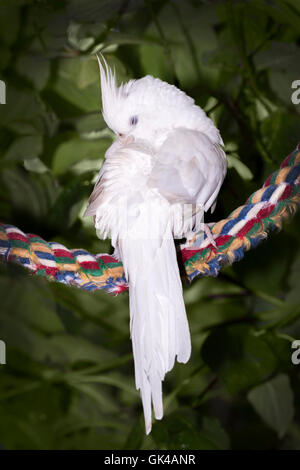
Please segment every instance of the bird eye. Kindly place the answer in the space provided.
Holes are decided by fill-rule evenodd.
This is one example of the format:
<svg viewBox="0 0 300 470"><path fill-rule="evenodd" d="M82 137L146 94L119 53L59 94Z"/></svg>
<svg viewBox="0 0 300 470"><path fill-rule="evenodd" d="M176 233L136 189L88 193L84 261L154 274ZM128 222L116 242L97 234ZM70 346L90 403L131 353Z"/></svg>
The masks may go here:
<svg viewBox="0 0 300 470"><path fill-rule="evenodd" d="M137 124L138 122L138 117L136 116L132 116L130 119L130 125L133 126Z"/></svg>

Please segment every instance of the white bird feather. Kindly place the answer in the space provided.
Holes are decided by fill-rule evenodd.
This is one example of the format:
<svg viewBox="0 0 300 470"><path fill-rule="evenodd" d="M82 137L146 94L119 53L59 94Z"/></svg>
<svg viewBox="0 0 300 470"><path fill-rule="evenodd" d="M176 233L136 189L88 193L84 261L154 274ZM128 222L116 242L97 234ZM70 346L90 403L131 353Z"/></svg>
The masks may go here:
<svg viewBox="0 0 300 470"><path fill-rule="evenodd" d="M163 417L162 383L166 373L173 368L176 356L178 362L187 362L191 352L191 342L174 242L174 238L181 238L188 235L191 230L200 230L202 219L194 216L214 208L218 194L226 173L226 158L222 147L223 143L219 131L201 108L195 105L194 100L177 88L151 76L131 81L118 87L115 76L103 58L104 67L98 57L101 81L103 118L119 138L107 151L85 215L95 217L95 226L101 238L110 237L117 256L122 260L129 285L130 305L130 328L134 359L136 388L140 390L144 412L146 434L152 430L152 403L156 420ZM184 208L192 206L192 210L188 213Z"/></svg>

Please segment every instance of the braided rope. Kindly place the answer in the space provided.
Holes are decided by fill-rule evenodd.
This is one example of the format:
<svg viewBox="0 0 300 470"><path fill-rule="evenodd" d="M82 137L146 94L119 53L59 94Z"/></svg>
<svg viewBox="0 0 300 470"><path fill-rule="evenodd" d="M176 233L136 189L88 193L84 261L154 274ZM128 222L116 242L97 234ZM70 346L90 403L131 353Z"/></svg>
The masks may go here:
<svg viewBox="0 0 300 470"><path fill-rule="evenodd" d="M225 219L211 225L211 229L217 248L213 247L205 235L199 233L190 243L181 246L182 257L187 275L190 281L200 275L211 276L216 276L222 267L241 259L246 251L258 245L263 239L267 238L269 232L275 229L280 229L283 221L295 213L300 203L300 144L283 162L280 168L268 177L262 188L252 194L243 206L238 207ZM5 261L14 261L27 268L32 274L40 275L52 280L90 291L103 289L110 293L117 294L128 289L122 264L111 255L103 254L93 255L83 249L74 249L70 250L58 243L45 241L37 235L25 234L19 229L14 226L0 223L0 257Z"/></svg>

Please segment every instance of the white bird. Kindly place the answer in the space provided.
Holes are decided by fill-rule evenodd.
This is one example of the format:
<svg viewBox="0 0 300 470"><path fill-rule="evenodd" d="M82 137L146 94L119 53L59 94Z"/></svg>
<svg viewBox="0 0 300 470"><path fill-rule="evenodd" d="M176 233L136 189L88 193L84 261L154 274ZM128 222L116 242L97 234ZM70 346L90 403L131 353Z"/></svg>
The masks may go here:
<svg viewBox="0 0 300 470"><path fill-rule="evenodd" d="M129 284L130 310L130 327L135 369L136 388L140 391L144 413L146 434L152 429L152 403L156 420L163 418L162 383L166 373L173 368L176 355L178 362L187 363L191 353L191 342L174 242L174 238L190 237L193 233L204 229L213 241L211 233L202 222L202 215L209 209L214 209L219 191L226 173L226 157L222 148L223 142L218 130L202 109L194 103L193 99L174 86L148 75L117 87L116 77L103 58L104 67L98 57L100 70L103 116L108 126L118 137L108 150L93 191L85 215L94 217L97 234L102 238L110 237L117 257L122 260L126 277Z"/></svg>

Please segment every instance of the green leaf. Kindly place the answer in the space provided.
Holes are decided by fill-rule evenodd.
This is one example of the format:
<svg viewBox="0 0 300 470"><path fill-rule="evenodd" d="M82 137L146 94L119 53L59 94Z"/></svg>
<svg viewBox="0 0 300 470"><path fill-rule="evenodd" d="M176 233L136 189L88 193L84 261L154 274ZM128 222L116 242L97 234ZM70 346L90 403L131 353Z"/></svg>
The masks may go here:
<svg viewBox="0 0 300 470"><path fill-rule="evenodd" d="M36 135L28 136L21 137L15 140L8 150L4 156L4 161L22 161L30 159L36 159L41 154L43 147L43 141L42 136Z"/></svg>
<svg viewBox="0 0 300 470"><path fill-rule="evenodd" d="M83 89L99 80L99 73L98 66L97 62L93 59L88 57L83 57L80 62L80 67L76 76L76 82L78 86L79 89Z"/></svg>
<svg viewBox="0 0 300 470"><path fill-rule="evenodd" d="M206 448L207 443L199 440L199 436L195 427L190 421L187 416L184 416L182 412L176 412L164 417L163 421L154 423L151 435L155 441L159 448L167 446L167 449L186 450L197 449L202 448Z"/></svg>
<svg viewBox="0 0 300 470"><path fill-rule="evenodd" d="M212 448L216 449L225 450L229 449L230 445L230 440L228 435L219 422L217 418L212 418L204 417L202 427L200 434L201 436L212 444Z"/></svg>
<svg viewBox="0 0 300 470"><path fill-rule="evenodd" d="M41 174L46 172L49 171L49 170L45 164L38 158L31 158L29 159L25 159L24 162L24 166L26 170L36 173L40 173Z"/></svg>
<svg viewBox="0 0 300 470"><path fill-rule="evenodd" d="M196 7L190 2L167 2L160 11L158 15L154 14L155 18L154 22L147 31L147 35L157 39L161 44L164 49L156 49L153 60L148 46L141 46L141 59L144 66L144 72L149 74L153 70L159 73L162 72L163 78L172 77L174 71L182 86L187 87L199 86L201 82L207 80L211 83L216 80L219 72L217 69L207 65L203 59L203 54L209 50L214 49L217 45L216 36L212 26L216 20L213 10L203 5ZM152 63L157 57L158 65ZM160 24L161 32L157 31Z"/></svg>
<svg viewBox="0 0 300 470"><path fill-rule="evenodd" d="M99 75L96 75L96 70L95 68L92 77L87 77L85 73L81 74L81 69L86 69L86 58L82 59L78 58L74 58L70 60L60 60L58 66L58 72L52 85L51 84L51 89L67 101L77 107L80 111L93 112L100 108L100 100L101 92L100 94ZM84 86L80 90L79 86L80 84ZM89 83L85 83L85 76L88 82ZM93 66L96 67L96 62Z"/></svg>
<svg viewBox="0 0 300 470"><path fill-rule="evenodd" d="M228 168L234 168L243 180L250 180L253 178L253 174L249 168L239 159L237 155L236 155L230 154L232 155L227 155Z"/></svg>
<svg viewBox="0 0 300 470"><path fill-rule="evenodd" d="M140 58L143 69L144 74L150 74L154 76L159 77L164 80L171 81L172 79L168 65L167 57L162 45L151 46L147 44L140 45Z"/></svg>
<svg viewBox="0 0 300 470"><path fill-rule="evenodd" d="M40 281L42 280L28 278L25 274L20 278L20 282L16 282L17 271L12 271L11 273L0 277L0 290L2 297L6 291L10 293L6 296L3 302L3 306L5 313L3 316L7 315L12 317L12 326L15 321L15 326L19 324L22 329L22 323L24 322L35 331L39 331L49 335L63 331L62 324L55 311L56 304L56 300L48 285ZM39 314L35 314L38 310Z"/></svg>
<svg viewBox="0 0 300 470"><path fill-rule="evenodd" d="M160 422L155 422L151 435L159 447L157 448L165 448L175 450L210 450L227 449L229 446L229 438L217 419L204 417L202 426L199 428L191 417L191 412L187 409L182 409L167 416Z"/></svg>
<svg viewBox="0 0 300 470"><path fill-rule="evenodd" d="M107 394L106 391L102 390L102 387L97 385L91 384L87 384L77 383L71 382L71 386L94 401L102 410L106 410L106 412L116 412L117 408L116 404L110 395Z"/></svg>
<svg viewBox="0 0 300 470"><path fill-rule="evenodd" d="M99 70L96 58L91 56L82 55L67 60L62 58L58 64L58 72L54 81L51 85L51 89L66 100L77 107L80 110L88 112L95 112L99 109L100 111L101 96L99 74ZM105 56L109 66L116 71L116 75L120 82L129 80L126 69L120 60L114 56L107 55Z"/></svg>
<svg viewBox="0 0 300 470"><path fill-rule="evenodd" d="M21 56L17 62L16 67L21 76L25 77L32 82L35 87L39 90L43 89L46 85L47 82L50 75L50 63L40 52L38 55L33 53L28 53L28 54Z"/></svg>
<svg viewBox="0 0 300 470"><path fill-rule="evenodd" d="M84 173L73 177L58 194L56 199L48 213L47 223L50 227L58 229L64 228L65 229L70 228L78 219L78 215L82 208L83 200L87 198L88 194L88 188L87 183L91 177L91 173Z"/></svg>
<svg viewBox="0 0 300 470"><path fill-rule="evenodd" d="M287 154L294 148L295 148L299 140L300 116L282 110L278 110L263 120L261 127L265 145L274 160L279 163L282 161L282 156Z"/></svg>
<svg viewBox="0 0 300 470"><path fill-rule="evenodd" d="M37 93L29 89L18 89L11 84L7 88L7 104L4 106L0 106L0 121L1 125L18 134L23 136L38 135L43 135L52 136L57 127L57 118L53 112L45 103Z"/></svg>
<svg viewBox="0 0 300 470"><path fill-rule="evenodd" d="M75 126L78 133L82 135L98 135L102 130L107 131L106 125L100 111L99 112L86 114L87 115L82 115L75 120Z"/></svg>
<svg viewBox="0 0 300 470"><path fill-rule="evenodd" d="M0 70L5 70L9 64L10 60L11 60L11 56L9 48L0 44Z"/></svg>
<svg viewBox="0 0 300 470"><path fill-rule="evenodd" d="M286 103L290 105L291 103L291 96L293 91L291 87L293 81L299 78L300 70L300 53L299 48L295 45L296 44L272 41L269 45L256 55L255 62L259 70L264 69L268 71L270 86L277 96Z"/></svg>
<svg viewBox="0 0 300 470"><path fill-rule="evenodd" d="M66 409L64 403L66 399L69 399L68 393L62 387L54 386L48 383L41 383L40 387L33 390L29 390L20 396L13 397L1 403L1 418L0 427L1 441L7 449L46 449L57 448L58 444L55 432L55 426L58 419L65 414Z"/></svg>
<svg viewBox="0 0 300 470"><path fill-rule="evenodd" d="M300 292L299 288L300 268L300 250L298 250L298 253L295 253L293 262L291 267L290 270L289 276L288 283L290 289L288 293L286 298L287 302L292 303L300 303Z"/></svg>
<svg viewBox="0 0 300 470"><path fill-rule="evenodd" d="M71 45L76 49L83 51L87 50L90 47L94 44L94 38L92 37L82 37L82 25L79 24L74 22L71 22L68 29L68 40Z"/></svg>
<svg viewBox="0 0 300 470"><path fill-rule="evenodd" d="M60 191L60 188L49 172L41 173L27 173L23 168L23 171L20 168L6 169L1 174L4 186L8 192L11 205L15 212L29 215L33 219L39 219L49 214L49 210L52 206Z"/></svg>
<svg viewBox="0 0 300 470"><path fill-rule="evenodd" d="M76 383L84 384L89 383L87 384L97 383L110 386L115 387L128 393L136 397L138 396L138 393L133 385L132 381L129 381L132 383L128 383L128 380L119 375L115 373L110 373L105 376L103 375L96 375L82 374L79 373L75 374L71 374L69 379L71 384Z"/></svg>
<svg viewBox="0 0 300 470"><path fill-rule="evenodd" d="M109 139L91 140L86 140L78 138L74 138L74 139L64 142L58 146L54 154L52 166L54 173L58 175L63 173L71 168L76 162L83 161L86 159L98 159L100 168L100 163L104 156L104 154L111 142Z"/></svg>
<svg viewBox="0 0 300 470"><path fill-rule="evenodd" d="M269 375L273 372L277 364L277 360L268 344L260 337L255 336L253 332L247 326L239 325L228 327L216 328L210 335L205 342L202 349L202 356L204 360L215 373L225 384L230 393L233 394L251 387L267 379Z"/></svg>
<svg viewBox="0 0 300 470"><path fill-rule="evenodd" d="M49 355L52 361L62 363L71 364L82 361L89 361L98 363L99 361L104 360L105 361L112 358L113 354L99 346L84 338L73 335L62 334L60 335L56 335L52 337L47 341L49 348Z"/></svg>
<svg viewBox="0 0 300 470"><path fill-rule="evenodd" d="M10 1L3 5L3 1L0 7L0 22L1 38L1 42L11 47L15 41L16 41L20 25L20 9L16 6L12 5L13 2Z"/></svg>
<svg viewBox="0 0 300 470"><path fill-rule="evenodd" d="M286 433L292 421L294 414L294 405L293 394L288 376L283 374L280 374L271 380L262 384L251 390L248 394L248 399L256 411L269 426L277 432L279 438L282 438Z"/></svg>
<svg viewBox="0 0 300 470"><path fill-rule="evenodd" d="M140 447L143 441L144 437L144 424L141 416L140 418L136 420L133 424L131 429L128 435L125 443L123 449L126 450L135 450L140 449Z"/></svg>
<svg viewBox="0 0 300 470"><path fill-rule="evenodd" d="M98 18L104 22L108 20L115 14L121 6L123 0L115 0L113 3L106 0L86 0L83 4L81 0L70 0L68 3L68 15L74 20L84 23L94 23L96 18Z"/></svg>
<svg viewBox="0 0 300 470"><path fill-rule="evenodd" d="M233 269L236 274L236 279L247 288L260 295L261 292L268 294L276 298L284 289L289 261L287 254L289 250L289 243L293 244L293 240L285 231L275 236L271 235L266 243L260 244L257 248L246 254L244 259L233 265ZM280 256L274 256L274 253L280 253Z"/></svg>

